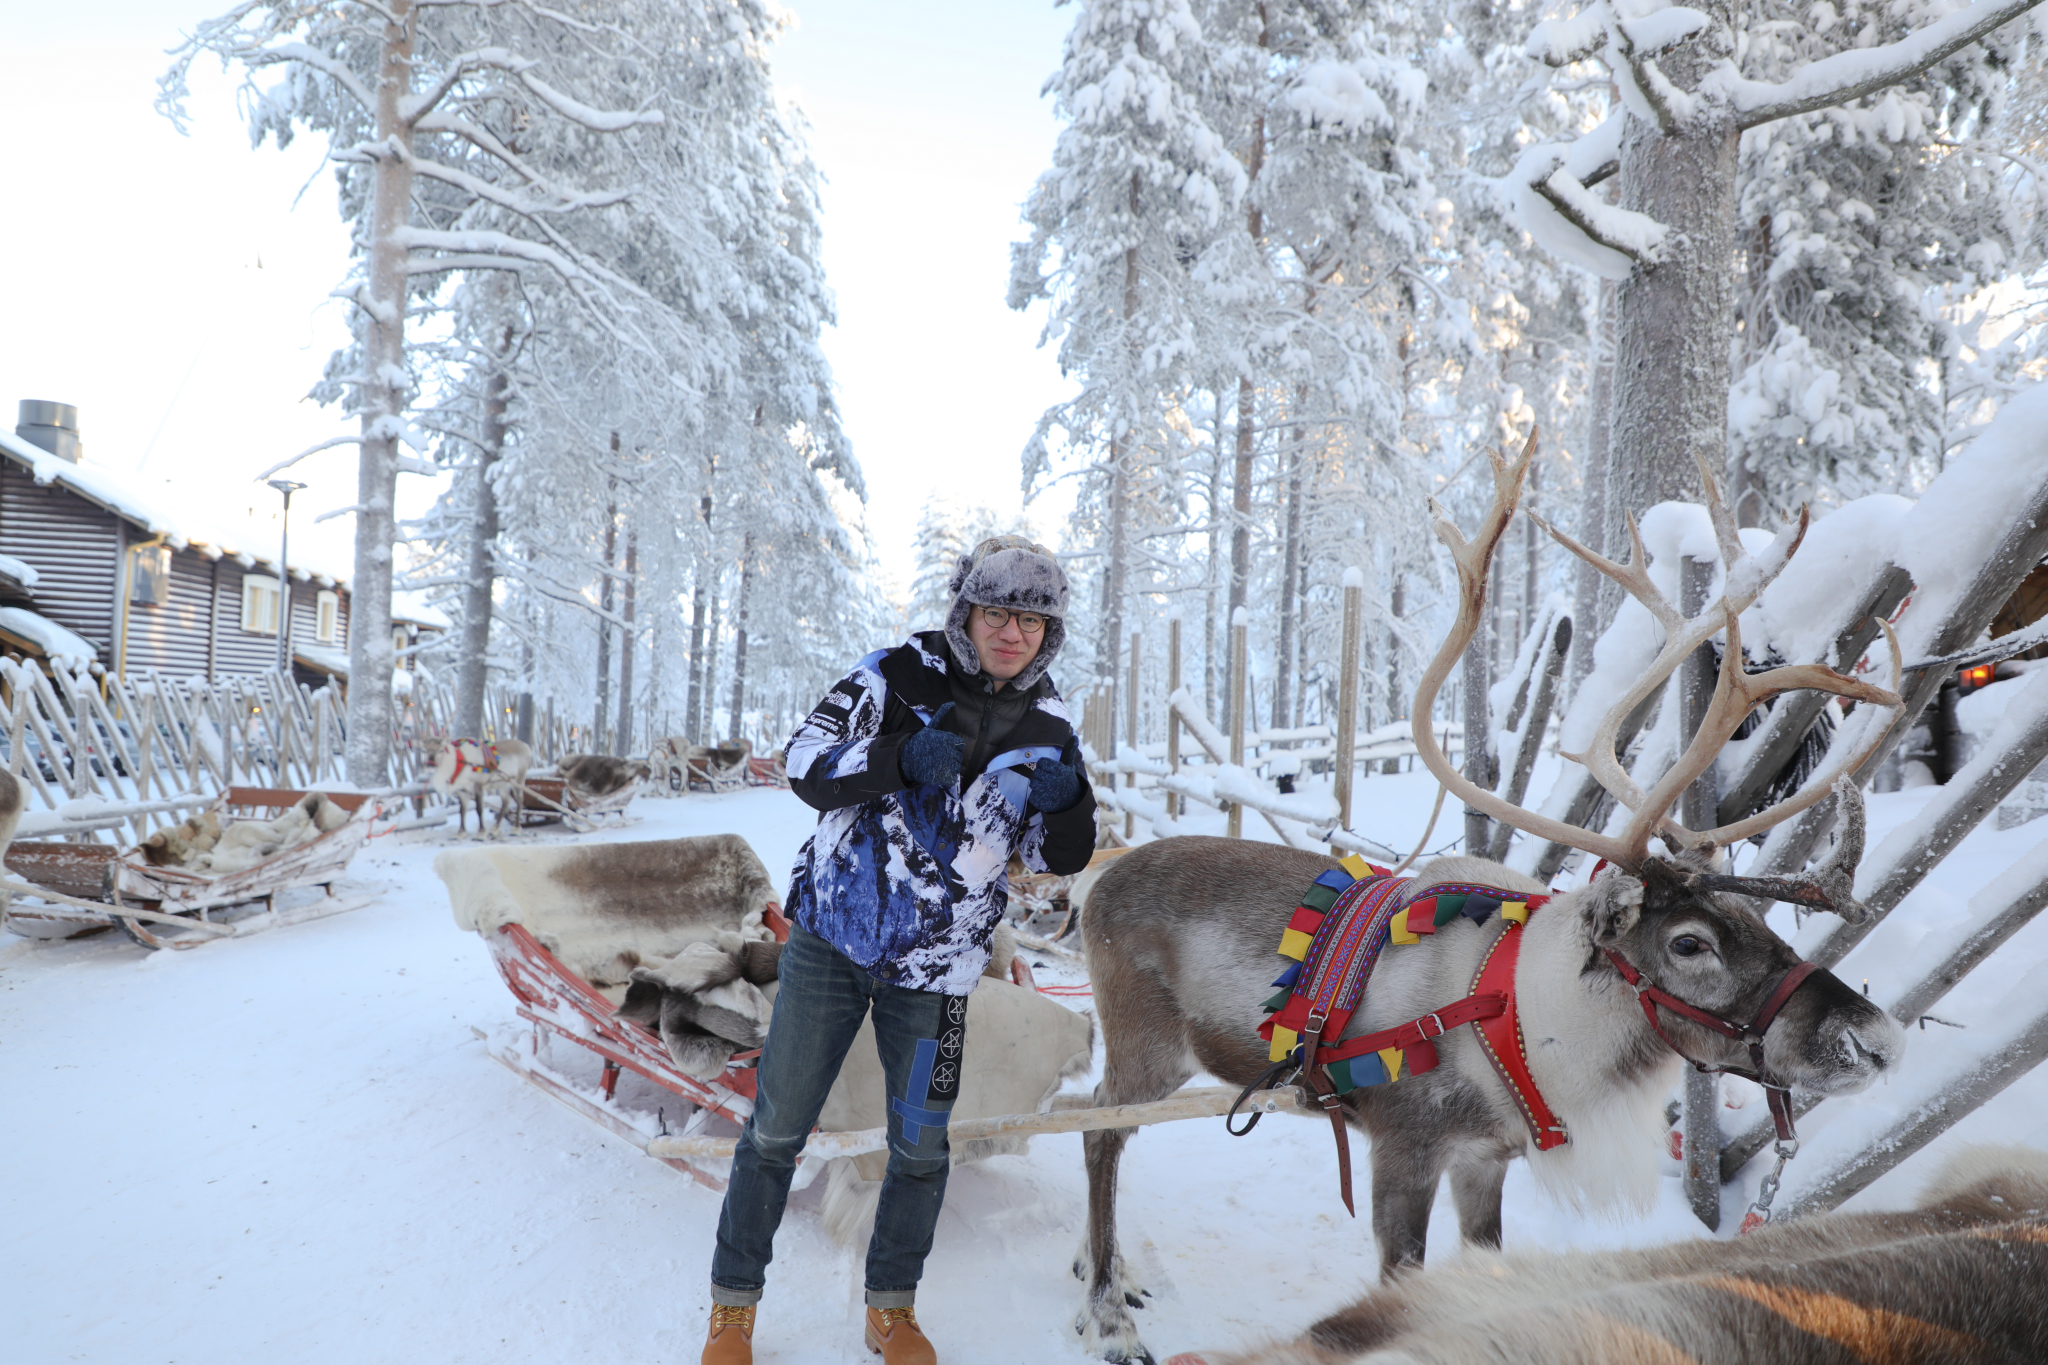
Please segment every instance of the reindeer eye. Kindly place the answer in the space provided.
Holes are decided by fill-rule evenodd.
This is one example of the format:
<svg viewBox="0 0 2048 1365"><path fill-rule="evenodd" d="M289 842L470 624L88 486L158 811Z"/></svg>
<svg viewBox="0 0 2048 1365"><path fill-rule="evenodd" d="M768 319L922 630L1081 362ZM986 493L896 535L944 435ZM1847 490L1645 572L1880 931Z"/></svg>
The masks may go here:
<svg viewBox="0 0 2048 1365"><path fill-rule="evenodd" d="M1670 943L1670 950L1676 955L1683 957L1694 956L1705 950L1706 944L1698 937L1690 934L1677 937Z"/></svg>

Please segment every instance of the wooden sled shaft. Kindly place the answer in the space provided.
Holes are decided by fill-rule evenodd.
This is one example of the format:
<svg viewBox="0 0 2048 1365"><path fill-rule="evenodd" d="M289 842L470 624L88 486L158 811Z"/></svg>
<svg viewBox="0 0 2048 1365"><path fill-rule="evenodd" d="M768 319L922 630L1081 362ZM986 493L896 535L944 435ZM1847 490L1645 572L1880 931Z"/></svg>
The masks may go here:
<svg viewBox="0 0 2048 1365"><path fill-rule="evenodd" d="M1223 1115L1229 1111L1240 1093L1233 1087L1199 1087L1150 1103L960 1120L949 1124L949 1141L959 1143L990 1138L1104 1130ZM802 1152L819 1159L887 1150L887 1128L812 1133ZM737 1139L710 1137L668 1137L649 1140L646 1153L660 1159L717 1160L731 1158ZM1308 1112L1298 1088L1288 1087L1259 1093L1249 1098L1238 1113Z"/></svg>

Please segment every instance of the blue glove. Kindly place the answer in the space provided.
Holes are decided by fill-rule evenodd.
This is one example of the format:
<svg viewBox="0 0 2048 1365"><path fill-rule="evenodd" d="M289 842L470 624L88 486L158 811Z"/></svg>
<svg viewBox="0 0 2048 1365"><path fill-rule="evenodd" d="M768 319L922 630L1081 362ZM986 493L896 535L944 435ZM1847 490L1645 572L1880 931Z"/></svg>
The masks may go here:
<svg viewBox="0 0 2048 1365"><path fill-rule="evenodd" d="M950 787L959 776L964 754L964 742L962 737L939 728L955 705L949 701L937 711L926 728L911 735L899 751L899 770L908 783Z"/></svg>
<svg viewBox="0 0 2048 1365"><path fill-rule="evenodd" d="M1029 787L1029 803L1042 813L1053 814L1066 811L1078 803L1083 789L1078 769L1063 762L1042 759L1035 766Z"/></svg>

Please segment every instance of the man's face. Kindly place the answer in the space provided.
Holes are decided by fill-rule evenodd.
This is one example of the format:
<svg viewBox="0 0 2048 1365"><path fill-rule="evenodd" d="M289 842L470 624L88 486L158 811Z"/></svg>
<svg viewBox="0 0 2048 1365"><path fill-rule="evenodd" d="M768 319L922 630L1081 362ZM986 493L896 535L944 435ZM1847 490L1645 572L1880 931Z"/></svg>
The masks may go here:
<svg viewBox="0 0 2048 1365"><path fill-rule="evenodd" d="M1044 632L1027 635L1020 626L1017 615L1011 612L1005 624L998 626L990 624L986 608L976 605L969 608L968 631L984 672L999 683L1006 683L1018 676L1035 658L1044 641Z"/></svg>

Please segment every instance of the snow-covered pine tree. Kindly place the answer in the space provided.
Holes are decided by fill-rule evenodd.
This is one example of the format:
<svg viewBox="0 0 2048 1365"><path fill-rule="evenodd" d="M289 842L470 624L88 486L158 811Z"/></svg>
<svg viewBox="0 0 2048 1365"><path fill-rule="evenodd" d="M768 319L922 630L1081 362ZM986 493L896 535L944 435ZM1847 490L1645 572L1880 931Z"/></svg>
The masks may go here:
<svg viewBox="0 0 2048 1365"><path fill-rule="evenodd" d="M400 455L414 383L405 326L414 302L429 298L449 272L546 266L602 315L624 318L623 299L638 293L614 272L579 252L553 229L557 220L619 202L627 192L531 175L517 149L521 130L566 128L609 137L660 120L658 112L590 106L551 78L563 54L578 51L601 30L531 0L454 0L425 6L412 0L246 0L194 29L162 80L158 107L181 126L186 71L203 54L238 64L250 74L247 110L253 137L287 143L302 126L326 134L341 184L342 214L356 227L358 268L343 294L355 303L356 344L331 367L323 397L346 402L361 434L324 443L359 446L348 737L348 775L365 786L387 782L392 729L390 605L395 479L408 466ZM260 89L255 76L276 67L283 78Z"/></svg>
<svg viewBox="0 0 2048 1365"><path fill-rule="evenodd" d="M1243 168L1203 116L1210 48L1186 0L1080 0L1058 72L1046 83L1064 127L1050 168L1035 184L1024 207L1031 238L1013 247L1009 303L1020 310L1044 299L1049 308L1044 340L1058 340L1061 369L1083 384L1078 397L1046 413L1025 452L1026 489L1049 472L1055 438L1084 462L1083 507L1098 507L1102 571L1096 632L1096 673L1113 677L1119 663L1135 533L1130 510L1163 410L1189 387L1199 361L1214 345L1202 334L1211 311L1195 278L1198 259L1237 211L1248 179Z"/></svg>
<svg viewBox="0 0 2048 1365"><path fill-rule="evenodd" d="M1784 67L1761 78L1748 66L1770 16L1749 0L1705 0L1697 7L1598 0L1535 28L1527 49L1576 84L1606 72L1619 90L1619 106L1599 128L1569 143L1537 142L1524 153L1511 178L1525 222L1550 250L1619 281L1611 443L1630 456L1609 468L1609 508L1643 507L1692 492L1699 459L1719 468L1726 460L1742 135L1782 119L1886 97L1885 93L2029 12L2040 0L1980 0L1927 21L1899 40L1862 46L1854 33L1844 33L1838 51L1809 61L1791 53ZM1609 205L1591 188L1609 176L1618 176L1619 204Z"/></svg>
<svg viewBox="0 0 2048 1365"><path fill-rule="evenodd" d="M1901 82L1876 100L1791 117L1759 127L1743 138L1740 156L1744 274L1736 305L1742 335L1731 404L1731 494L1746 525L1775 520L1803 500L1843 501L1868 492L1914 490L1939 470L1946 443L1945 395L1933 372L1954 349L1943 305L2033 271L2048 252L2048 229L2031 176L2008 160L2025 125L2008 115L2048 103L2048 67L2040 47L2014 25ZM1771 80L1852 43L1859 47L1896 41L1935 16L1925 5L1885 6L1846 0L1799 24L1808 7L1756 0L1756 12L1778 22L1754 24L1747 69Z"/></svg>

